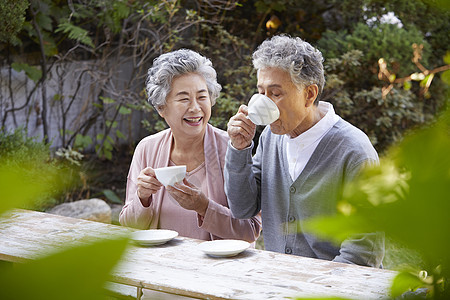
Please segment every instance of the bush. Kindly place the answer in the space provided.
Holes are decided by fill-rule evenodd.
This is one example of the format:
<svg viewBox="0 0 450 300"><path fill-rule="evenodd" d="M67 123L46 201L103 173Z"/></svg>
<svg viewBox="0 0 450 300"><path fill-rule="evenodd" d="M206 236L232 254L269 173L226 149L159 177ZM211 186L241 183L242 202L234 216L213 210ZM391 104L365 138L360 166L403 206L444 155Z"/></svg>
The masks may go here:
<svg viewBox="0 0 450 300"><path fill-rule="evenodd" d="M8 170L21 178L23 183L23 188L27 188L30 183L44 185L48 188L43 193L30 204L23 206L22 208L32 209L41 211L58 203L57 198L76 183L78 174L77 170L69 161L51 157L50 144L39 141L32 137L28 137L26 132L23 128L19 128L11 133L0 131L0 164L3 170ZM55 171L60 175L55 178ZM22 192L18 189L17 193Z"/></svg>
<svg viewBox="0 0 450 300"><path fill-rule="evenodd" d="M361 59L361 63L364 67L365 74L358 73L356 78L362 78L356 83L360 84L363 78L364 82L379 83L377 76L378 70L378 61L382 56L388 63L388 68L392 70L401 77L406 76L416 71L416 66L410 62L413 57L412 44L424 45L424 49L421 63L428 66L431 47L425 39L421 31L414 27L409 29L401 28L394 24L380 24L376 26L371 26L364 23L358 23L351 33L344 30L336 31L327 30L319 41L317 45L326 59L338 58L348 52L354 50L359 50L363 52ZM370 73L366 72L369 68Z"/></svg>
<svg viewBox="0 0 450 300"><path fill-rule="evenodd" d="M358 23L352 32L344 31L326 31L318 42L318 48L322 51L325 58L325 66L327 81L322 99L333 103L338 114L367 133L377 150L382 153L389 147L401 139L405 131L430 121L441 108L445 102L445 93L438 93L445 89L445 84L439 81L433 83L434 94L429 94L425 102L421 90L420 83L414 83L407 85L396 85L386 97L382 98L382 88L386 83L378 79L378 61L381 57L387 62L389 70L397 77L404 77L419 70L411 61L413 54L412 44L424 45L420 62L424 65L429 64L430 47L419 30L413 27L408 30L389 24L380 24L376 26L370 26L364 23Z"/></svg>
<svg viewBox="0 0 450 300"><path fill-rule="evenodd" d="M25 12L29 5L29 2L26 0L18 0L14 1L6 0L0 0L0 42L4 42L16 45L20 44L20 40L18 39L17 34L22 29L25 19Z"/></svg>

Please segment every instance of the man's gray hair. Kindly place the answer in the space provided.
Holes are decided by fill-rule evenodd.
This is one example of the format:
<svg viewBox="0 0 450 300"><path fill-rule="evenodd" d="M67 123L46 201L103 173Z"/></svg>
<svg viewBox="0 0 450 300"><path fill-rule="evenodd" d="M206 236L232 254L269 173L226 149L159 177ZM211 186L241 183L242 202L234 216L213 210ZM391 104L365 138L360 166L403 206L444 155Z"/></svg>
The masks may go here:
<svg viewBox="0 0 450 300"><path fill-rule="evenodd" d="M277 67L289 73L293 83L302 88L311 84L316 84L319 90L317 100L322 92L325 82L323 66L323 57L321 52L308 43L297 37L290 37L286 35L278 35L264 41L253 54L253 64L256 70L260 70L269 67Z"/></svg>
<svg viewBox="0 0 450 300"><path fill-rule="evenodd" d="M166 103L166 98L170 91L173 79L184 74L193 73L200 75L205 79L212 106L214 104L220 93L222 87L217 81L217 74L212 65L211 61L207 58L194 51L186 49L181 49L175 51L163 54L158 57L153 61L153 65L148 71L148 76L146 82L146 89L148 98L148 102L152 104L156 109L162 108Z"/></svg>

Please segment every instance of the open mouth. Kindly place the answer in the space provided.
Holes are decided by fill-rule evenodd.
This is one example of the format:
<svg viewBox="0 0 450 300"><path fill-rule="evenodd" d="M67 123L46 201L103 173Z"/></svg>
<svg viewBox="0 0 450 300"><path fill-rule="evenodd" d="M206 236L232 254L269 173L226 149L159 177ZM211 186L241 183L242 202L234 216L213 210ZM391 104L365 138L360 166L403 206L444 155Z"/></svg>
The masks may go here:
<svg viewBox="0 0 450 300"><path fill-rule="evenodd" d="M188 118L184 118L184 122L185 121L190 125L198 125L202 122L203 118L204 117L190 117Z"/></svg>

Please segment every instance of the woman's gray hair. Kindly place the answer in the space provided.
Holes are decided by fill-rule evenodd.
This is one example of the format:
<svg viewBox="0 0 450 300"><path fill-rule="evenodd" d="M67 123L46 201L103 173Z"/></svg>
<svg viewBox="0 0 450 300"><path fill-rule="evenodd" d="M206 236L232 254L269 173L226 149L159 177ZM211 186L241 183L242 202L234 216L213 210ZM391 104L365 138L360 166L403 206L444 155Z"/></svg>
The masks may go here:
<svg viewBox="0 0 450 300"><path fill-rule="evenodd" d="M166 103L166 98L170 91L172 82L175 77L190 73L195 73L205 78L212 106L214 105L220 93L222 87L217 81L217 74L212 65L211 61L207 58L194 51L186 49L181 49L175 51L163 54L158 57L154 60L153 65L148 71L148 76L146 82L146 89L148 98L148 102L152 104L156 109L162 108Z"/></svg>
<svg viewBox="0 0 450 300"><path fill-rule="evenodd" d="M311 84L316 84L318 87L318 95L315 103L318 103L319 96L322 92L325 82L323 66L323 57L321 52L308 43L297 37L291 37L284 35L279 35L264 41L253 54L253 64L256 70L260 70L269 67L275 67L283 69L289 73L293 83L302 88Z"/></svg>

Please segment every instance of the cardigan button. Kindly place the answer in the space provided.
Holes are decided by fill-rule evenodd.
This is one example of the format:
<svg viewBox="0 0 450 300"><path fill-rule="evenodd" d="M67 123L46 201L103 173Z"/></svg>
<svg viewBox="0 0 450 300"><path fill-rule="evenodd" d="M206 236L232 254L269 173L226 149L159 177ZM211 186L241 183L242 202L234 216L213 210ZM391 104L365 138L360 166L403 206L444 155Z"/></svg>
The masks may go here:
<svg viewBox="0 0 450 300"><path fill-rule="evenodd" d="M290 187L290 192L293 193L297 192L296 191L296 188L293 186Z"/></svg>
<svg viewBox="0 0 450 300"><path fill-rule="evenodd" d="M288 254L292 254L292 249L290 247L286 247L285 249L285 253Z"/></svg>
<svg viewBox="0 0 450 300"><path fill-rule="evenodd" d="M288 218L288 221L292 223L293 222L295 221L295 217L291 216Z"/></svg>

